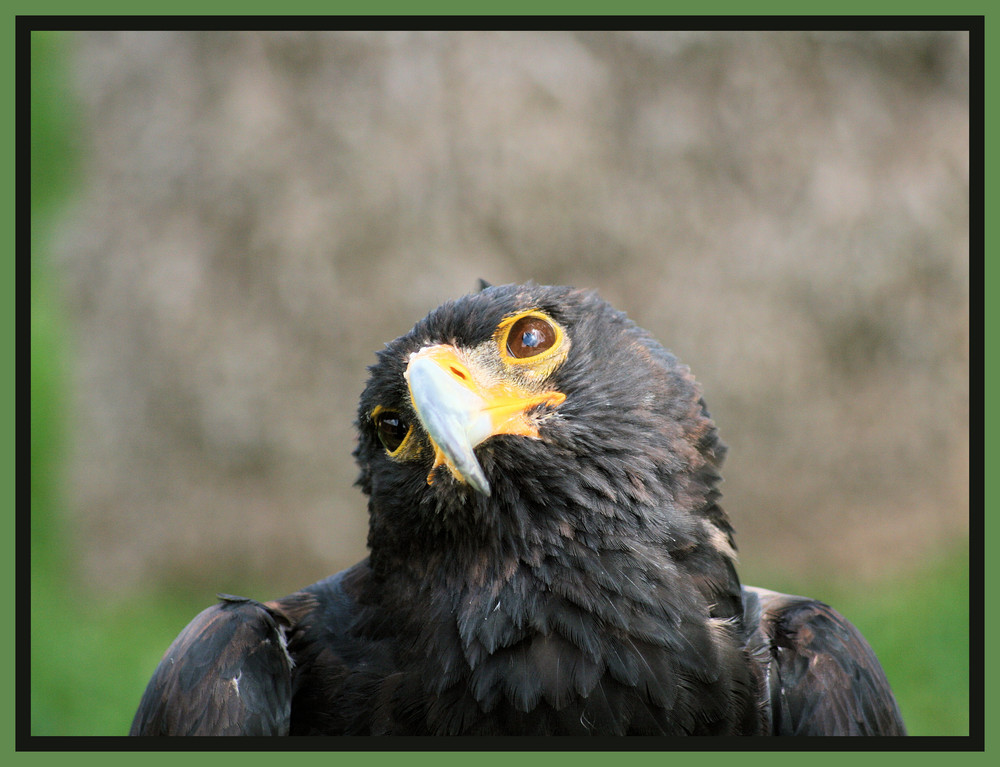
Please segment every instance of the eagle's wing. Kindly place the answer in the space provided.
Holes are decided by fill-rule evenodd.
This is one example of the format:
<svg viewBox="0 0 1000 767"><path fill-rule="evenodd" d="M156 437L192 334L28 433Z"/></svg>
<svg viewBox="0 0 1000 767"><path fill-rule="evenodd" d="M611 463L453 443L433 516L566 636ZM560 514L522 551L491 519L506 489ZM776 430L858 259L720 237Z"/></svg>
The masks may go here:
<svg viewBox="0 0 1000 767"><path fill-rule="evenodd" d="M905 726L888 681L871 647L855 627L829 606L815 600L744 586L745 601L750 604L759 599L759 624L769 651L766 661L773 735L906 735Z"/></svg>
<svg viewBox="0 0 1000 767"><path fill-rule="evenodd" d="M291 671L293 663L286 649L285 632L288 627L287 619L278 611L253 600L219 595L222 601L197 615L169 647L150 680L132 724L129 735L283 735L288 733L291 707Z"/></svg>

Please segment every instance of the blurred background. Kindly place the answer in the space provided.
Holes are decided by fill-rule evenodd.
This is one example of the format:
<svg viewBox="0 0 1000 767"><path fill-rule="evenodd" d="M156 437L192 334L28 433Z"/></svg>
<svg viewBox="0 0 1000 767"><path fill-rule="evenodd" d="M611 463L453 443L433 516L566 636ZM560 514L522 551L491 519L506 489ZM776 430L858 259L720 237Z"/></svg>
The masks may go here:
<svg viewBox="0 0 1000 767"><path fill-rule="evenodd" d="M729 450L723 500L736 528L745 582L826 599L860 627L883 661L912 734L968 734L969 292L969 37L966 33L626 32L248 32L36 33L32 35L31 475L32 565L32 734L124 735L149 675L175 634L220 591L273 599L349 565L365 555L366 513L352 458L354 409L375 351L443 301L474 289L478 278L594 287L692 367Z"/></svg>

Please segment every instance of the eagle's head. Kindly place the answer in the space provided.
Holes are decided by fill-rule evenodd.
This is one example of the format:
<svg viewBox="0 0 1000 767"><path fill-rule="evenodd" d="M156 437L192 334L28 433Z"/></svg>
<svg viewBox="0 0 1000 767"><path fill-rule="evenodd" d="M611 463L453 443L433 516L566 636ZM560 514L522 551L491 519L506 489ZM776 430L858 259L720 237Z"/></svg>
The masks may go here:
<svg viewBox="0 0 1000 767"><path fill-rule="evenodd" d="M717 502L718 470L725 452L690 371L641 328L591 291L529 284L497 286L445 303L380 352L360 401L357 424L360 436L355 454L361 469L358 482L370 499L372 556L390 542L394 549L502 545L519 551L569 537L595 548L651 544L686 556L703 544L730 557L732 553L731 529Z"/></svg>

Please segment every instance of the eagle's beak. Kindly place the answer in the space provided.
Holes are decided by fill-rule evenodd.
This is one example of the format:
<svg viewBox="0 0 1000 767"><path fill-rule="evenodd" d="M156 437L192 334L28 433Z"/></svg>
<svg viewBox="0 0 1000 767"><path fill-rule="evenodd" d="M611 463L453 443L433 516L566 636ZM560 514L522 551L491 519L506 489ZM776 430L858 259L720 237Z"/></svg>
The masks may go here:
<svg viewBox="0 0 1000 767"><path fill-rule="evenodd" d="M501 434L512 434L538 439L538 425L528 414L539 405L557 406L566 396L556 391L539 391L502 372L493 372L467 359L461 351L450 345L427 346L411 355L405 374L414 408L434 447L435 455L428 483L439 465L446 465L456 479L465 482L484 495L490 495L490 486L473 449L491 436Z"/></svg>

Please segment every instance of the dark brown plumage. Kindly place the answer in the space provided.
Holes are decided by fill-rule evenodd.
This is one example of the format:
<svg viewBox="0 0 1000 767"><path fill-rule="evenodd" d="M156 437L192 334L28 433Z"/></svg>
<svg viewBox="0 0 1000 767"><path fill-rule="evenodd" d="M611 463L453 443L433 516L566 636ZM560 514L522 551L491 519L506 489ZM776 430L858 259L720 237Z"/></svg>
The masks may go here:
<svg viewBox="0 0 1000 767"><path fill-rule="evenodd" d="M718 503L718 472L725 452L690 372L645 332L590 292L529 285L493 287L444 305L379 353L359 406L358 482L370 502L369 559L286 598L265 604L229 598L199 615L171 647L149 683L132 727L133 734L868 734L905 734L887 679L867 643L845 619L818 602L740 586L731 525Z"/></svg>

